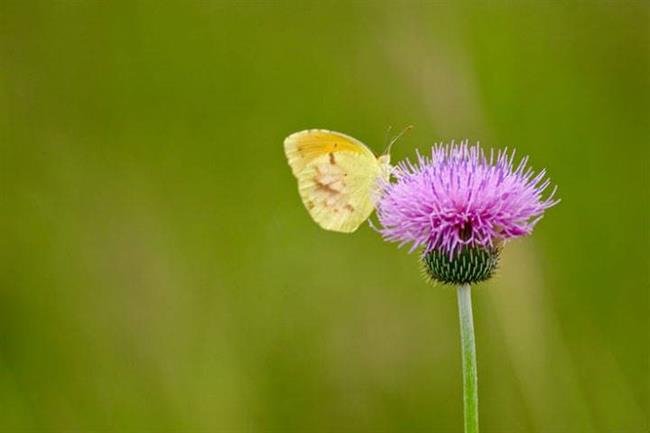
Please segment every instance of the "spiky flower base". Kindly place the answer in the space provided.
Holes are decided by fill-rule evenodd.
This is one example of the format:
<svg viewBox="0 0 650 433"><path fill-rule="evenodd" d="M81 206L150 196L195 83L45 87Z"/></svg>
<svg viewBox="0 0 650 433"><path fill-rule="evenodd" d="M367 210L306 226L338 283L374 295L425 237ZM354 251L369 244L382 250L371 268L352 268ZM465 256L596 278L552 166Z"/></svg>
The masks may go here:
<svg viewBox="0 0 650 433"><path fill-rule="evenodd" d="M493 274L497 266L500 254L500 248L496 247L467 247L457 253L451 260L447 251L433 250L422 257L423 266L426 276L435 281L447 284L459 285L466 284L472 284L489 279Z"/></svg>

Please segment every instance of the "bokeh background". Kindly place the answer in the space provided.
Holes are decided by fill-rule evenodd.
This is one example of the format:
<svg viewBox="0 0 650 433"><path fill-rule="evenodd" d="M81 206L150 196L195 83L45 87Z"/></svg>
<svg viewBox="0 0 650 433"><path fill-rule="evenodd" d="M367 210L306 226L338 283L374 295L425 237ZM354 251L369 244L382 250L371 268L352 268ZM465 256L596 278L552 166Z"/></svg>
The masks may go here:
<svg viewBox="0 0 650 433"><path fill-rule="evenodd" d="M468 138L488 146L515 147L557 182L562 203L548 212L532 237L508 244L498 277L474 290L479 366L481 424L484 432L648 432L648 285L649 6L645 1L515 2L319 2L275 1L106 2L64 1L1 1L0 15L0 432L90 431L241 432L459 432L462 426L460 359L455 292L450 287L429 287L421 278L416 257L385 243L367 225L351 236L319 230L302 207L282 150L283 137L297 130L319 126L352 134L379 151L385 146L387 126L416 128L395 146L394 159L409 157L437 141Z"/></svg>

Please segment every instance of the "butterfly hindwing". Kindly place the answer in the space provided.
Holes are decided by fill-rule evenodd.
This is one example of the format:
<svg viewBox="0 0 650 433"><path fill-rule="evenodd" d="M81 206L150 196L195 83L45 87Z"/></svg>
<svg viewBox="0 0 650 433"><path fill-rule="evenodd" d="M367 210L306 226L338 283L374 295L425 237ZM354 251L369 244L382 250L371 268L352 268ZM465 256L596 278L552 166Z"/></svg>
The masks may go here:
<svg viewBox="0 0 650 433"><path fill-rule="evenodd" d="M300 195L312 218L325 229L343 232L351 232L357 229L360 224L367 219L374 207L370 194L375 179L376 167L366 161L360 160L359 156L347 153L332 153L327 156L315 159L298 177Z"/></svg>

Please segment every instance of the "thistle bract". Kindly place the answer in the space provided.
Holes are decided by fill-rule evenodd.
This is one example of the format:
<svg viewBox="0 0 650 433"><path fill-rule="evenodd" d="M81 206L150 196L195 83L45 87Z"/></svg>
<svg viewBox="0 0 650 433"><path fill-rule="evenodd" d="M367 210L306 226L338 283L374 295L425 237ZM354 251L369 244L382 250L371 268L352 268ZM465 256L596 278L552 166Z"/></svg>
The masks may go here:
<svg viewBox="0 0 650 433"><path fill-rule="evenodd" d="M435 249L423 255L422 260L424 271L427 277L439 282L456 285L467 284L474 284L489 279L493 274L497 266L500 253L500 248L496 247L475 247L471 246L463 249L451 259L447 253Z"/></svg>

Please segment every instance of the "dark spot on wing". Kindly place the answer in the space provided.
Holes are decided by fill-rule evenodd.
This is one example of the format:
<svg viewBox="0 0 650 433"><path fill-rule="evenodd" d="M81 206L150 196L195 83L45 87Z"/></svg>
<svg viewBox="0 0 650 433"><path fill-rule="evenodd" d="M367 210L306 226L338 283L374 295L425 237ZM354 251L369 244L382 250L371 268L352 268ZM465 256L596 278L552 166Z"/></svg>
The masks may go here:
<svg viewBox="0 0 650 433"><path fill-rule="evenodd" d="M334 154L330 152L329 155L329 160L330 164L334 165L336 164L336 160Z"/></svg>

